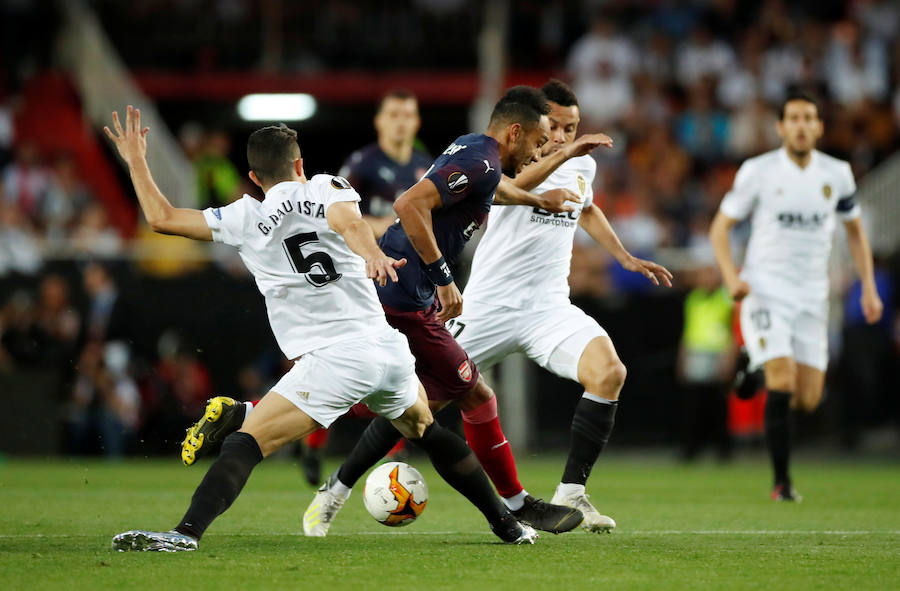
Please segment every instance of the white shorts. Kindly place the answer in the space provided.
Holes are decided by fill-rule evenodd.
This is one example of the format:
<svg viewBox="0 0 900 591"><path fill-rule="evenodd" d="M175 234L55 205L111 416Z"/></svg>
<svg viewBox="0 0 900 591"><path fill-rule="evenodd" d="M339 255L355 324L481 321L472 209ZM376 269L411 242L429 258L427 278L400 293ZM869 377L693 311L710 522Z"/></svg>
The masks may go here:
<svg viewBox="0 0 900 591"><path fill-rule="evenodd" d="M487 370L512 353L521 352L549 371L561 377L578 381L578 363L587 344L595 338L608 336L607 332L591 317L572 304L567 304L540 310L530 310L488 305L470 301L465 303L463 315L447 323L447 328L480 369Z"/></svg>
<svg viewBox="0 0 900 591"><path fill-rule="evenodd" d="M827 324L827 310L822 310L818 313L786 301L751 292L741 303L740 319L742 336L750 359L751 368L755 369L763 366L767 361L782 357L791 357L795 362L824 371L827 367L828 355Z"/></svg>
<svg viewBox="0 0 900 591"><path fill-rule="evenodd" d="M365 403L371 411L389 419L396 419L418 399L419 382L415 372L415 362L405 337L393 328L352 340L342 341L303 355L294 364L293 368L271 389L288 400L325 428L359 402Z"/></svg>

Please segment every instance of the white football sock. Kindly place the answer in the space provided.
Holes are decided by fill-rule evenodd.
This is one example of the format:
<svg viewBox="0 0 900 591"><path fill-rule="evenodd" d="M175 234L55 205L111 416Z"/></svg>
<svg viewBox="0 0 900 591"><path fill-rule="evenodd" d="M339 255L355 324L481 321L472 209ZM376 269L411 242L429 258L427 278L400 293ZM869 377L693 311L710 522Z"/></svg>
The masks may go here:
<svg viewBox="0 0 900 591"><path fill-rule="evenodd" d="M348 487L337 478L335 484L328 490L336 497L342 500L346 500L349 496L352 490L350 487Z"/></svg>
<svg viewBox="0 0 900 591"><path fill-rule="evenodd" d="M557 493L563 496L579 496L585 494L585 485L573 483L560 483L557 488Z"/></svg>
<svg viewBox="0 0 900 591"><path fill-rule="evenodd" d="M501 497L504 504L512 511L516 511L522 508L524 504L524 500L528 493L523 489L520 493L508 498Z"/></svg>

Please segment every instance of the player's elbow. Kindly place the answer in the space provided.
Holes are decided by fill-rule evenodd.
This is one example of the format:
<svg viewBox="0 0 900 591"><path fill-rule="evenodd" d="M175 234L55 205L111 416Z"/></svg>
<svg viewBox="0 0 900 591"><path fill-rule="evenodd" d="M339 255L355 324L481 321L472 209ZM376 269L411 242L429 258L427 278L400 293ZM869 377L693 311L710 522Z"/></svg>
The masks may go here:
<svg viewBox="0 0 900 591"><path fill-rule="evenodd" d="M413 212L414 208L410 198L404 195L396 200L393 205L393 209L398 218L402 220L409 217L412 212Z"/></svg>
<svg viewBox="0 0 900 591"><path fill-rule="evenodd" d="M147 222L152 231L162 234L172 234L172 212L168 209L162 209L162 210L151 215L147 215Z"/></svg>

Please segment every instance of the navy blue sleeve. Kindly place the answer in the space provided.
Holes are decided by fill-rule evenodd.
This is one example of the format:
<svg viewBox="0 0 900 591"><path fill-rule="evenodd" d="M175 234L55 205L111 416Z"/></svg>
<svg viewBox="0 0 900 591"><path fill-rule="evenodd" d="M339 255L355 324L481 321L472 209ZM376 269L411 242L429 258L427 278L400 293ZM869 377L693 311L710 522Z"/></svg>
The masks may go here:
<svg viewBox="0 0 900 591"><path fill-rule="evenodd" d="M485 159L481 160L474 159L472 154L468 154L464 157L452 157L440 167L436 167L427 173L424 178L430 179L436 187L441 196L443 207L448 207L457 203L472 195L480 196L486 193L493 194L500 180L500 172Z"/></svg>

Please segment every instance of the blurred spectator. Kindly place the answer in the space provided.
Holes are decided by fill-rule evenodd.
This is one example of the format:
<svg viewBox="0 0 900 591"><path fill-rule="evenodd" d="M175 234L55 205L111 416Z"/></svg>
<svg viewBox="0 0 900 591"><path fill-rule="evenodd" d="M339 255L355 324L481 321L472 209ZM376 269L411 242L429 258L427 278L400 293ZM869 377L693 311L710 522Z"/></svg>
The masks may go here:
<svg viewBox="0 0 900 591"><path fill-rule="evenodd" d="M76 223L93 201L92 193L83 182L79 173L75 159L70 155L64 154L55 161L54 170L55 176L42 207L41 215L46 232L47 240L57 244L62 244L68 239Z"/></svg>
<svg viewBox="0 0 900 591"><path fill-rule="evenodd" d="M6 202L15 206L22 212L31 223L39 225L42 220L42 208L53 180L52 171L43 164L37 146L29 142L25 142L18 145L15 150L15 160L9 164L3 172L3 191Z"/></svg>
<svg viewBox="0 0 900 591"><path fill-rule="evenodd" d="M11 370L22 367L39 367L43 360L43 343L44 337L35 321L35 304L32 296L26 290L16 290L4 305L0 314L0 369Z"/></svg>
<svg viewBox="0 0 900 591"><path fill-rule="evenodd" d="M762 98L755 98L740 109L732 113L728 127L729 134L727 144L727 154L736 160L742 160L754 155L776 148L780 142L776 129L777 118L774 111L766 104Z"/></svg>
<svg viewBox="0 0 900 591"><path fill-rule="evenodd" d="M867 31L886 43L896 40L900 31L900 5L893 0L857 0L851 4L851 10L855 18L863 27Z"/></svg>
<svg viewBox="0 0 900 591"><path fill-rule="evenodd" d="M194 162L195 173L197 180L197 207L201 209L212 206L225 205L240 197L238 193L241 177L236 167L229 159L231 141L227 133L221 130L211 132L207 135Z"/></svg>
<svg viewBox="0 0 900 591"><path fill-rule="evenodd" d="M604 18L598 18L593 21L590 31L574 44L568 59L568 70L574 81L573 88L578 97L582 116L589 120L588 126L607 124L621 117L631 105L633 92L630 76L637 68L637 56L630 42L626 37L615 34L612 22Z"/></svg>
<svg viewBox="0 0 900 591"><path fill-rule="evenodd" d="M863 427L879 424L890 418L898 420L900 416L889 417L883 414L883 409L900 408L894 399L900 384L898 366L898 352L894 349L893 332L896 315L894 306L895 292L891 278L884 268L877 264L875 272L876 287L885 307L881 320L873 325L869 325L863 316L860 303L862 286L857 279L844 296L844 324L840 357L837 366L839 382L839 412L842 443L850 450L859 446Z"/></svg>
<svg viewBox="0 0 900 591"><path fill-rule="evenodd" d="M115 282L108 269L100 263L92 262L87 265L83 272L83 285L88 298L88 306L84 316L84 322L80 339L81 342L105 342L115 340L130 341L133 337L131 329L131 320L126 303L122 301Z"/></svg>
<svg viewBox="0 0 900 591"><path fill-rule="evenodd" d="M714 37L707 26L701 24L696 27L688 40L681 45L677 52L676 62L677 78L680 84L685 87L692 86L704 79L709 77L720 78L727 72L735 67L736 61L734 52L730 46L723 41Z"/></svg>
<svg viewBox="0 0 900 591"><path fill-rule="evenodd" d="M14 126L11 102L2 96L2 90L0 90L0 170L3 170L12 158L12 151L14 136Z"/></svg>
<svg viewBox="0 0 900 591"><path fill-rule="evenodd" d="M158 359L148 385L143 394L145 408L143 438L152 446L158 446L159 451L170 449L173 443L182 441L185 429L202 413L206 401L211 395L211 383L208 370L196 357L194 350L176 331L169 329L162 333L157 342ZM253 399L258 399L262 393L258 393Z"/></svg>
<svg viewBox="0 0 900 591"><path fill-rule="evenodd" d="M12 272L16 272L28 275L33 275L40 269L43 263L41 251L38 242L37 235L32 225L25 215L15 204L6 202L2 198L2 191L0 191L0 277Z"/></svg>
<svg viewBox="0 0 900 591"><path fill-rule="evenodd" d="M864 36L858 25L852 22L843 22L833 28L832 36L824 63L825 79L834 98L845 106L853 108L862 107L865 100L882 101L888 99L888 65L886 51L883 43L879 38L872 36Z"/></svg>
<svg viewBox="0 0 900 591"><path fill-rule="evenodd" d="M731 330L732 300L720 282L718 273L712 261L707 257L701 267L693 272L694 288L688 293L684 306L684 327L678 362L678 374L685 393L682 453L685 460L694 460L706 442L714 444L720 459L728 459L731 454L731 442L727 422L727 397L737 351L732 339Z"/></svg>
<svg viewBox="0 0 900 591"><path fill-rule="evenodd" d="M39 289L39 298L35 314L35 324L44 337L44 346L43 357L48 362L62 370L69 364L74 364L80 329L80 316L70 304L68 285L60 275L48 274L42 279Z"/></svg>
<svg viewBox="0 0 900 591"><path fill-rule="evenodd" d="M707 163L719 160L724 157L729 131L729 122L727 116L715 107L712 100L710 86L702 81L690 87L688 107L681 113L676 121L676 135L679 142L691 155Z"/></svg>
<svg viewBox="0 0 900 591"><path fill-rule="evenodd" d="M130 353L127 345L122 342L101 343L97 340L88 343L82 351L76 370L76 378L71 398L66 408L67 438L67 453L82 455L97 453L110 457L122 457L127 450L138 424L140 399L136 385L128 372Z"/></svg>
<svg viewBox="0 0 900 591"><path fill-rule="evenodd" d="M119 233L111 223L105 208L98 203L91 203L82 212L80 218L71 235L71 245L75 252L100 257L111 257L121 253L123 245Z"/></svg>

